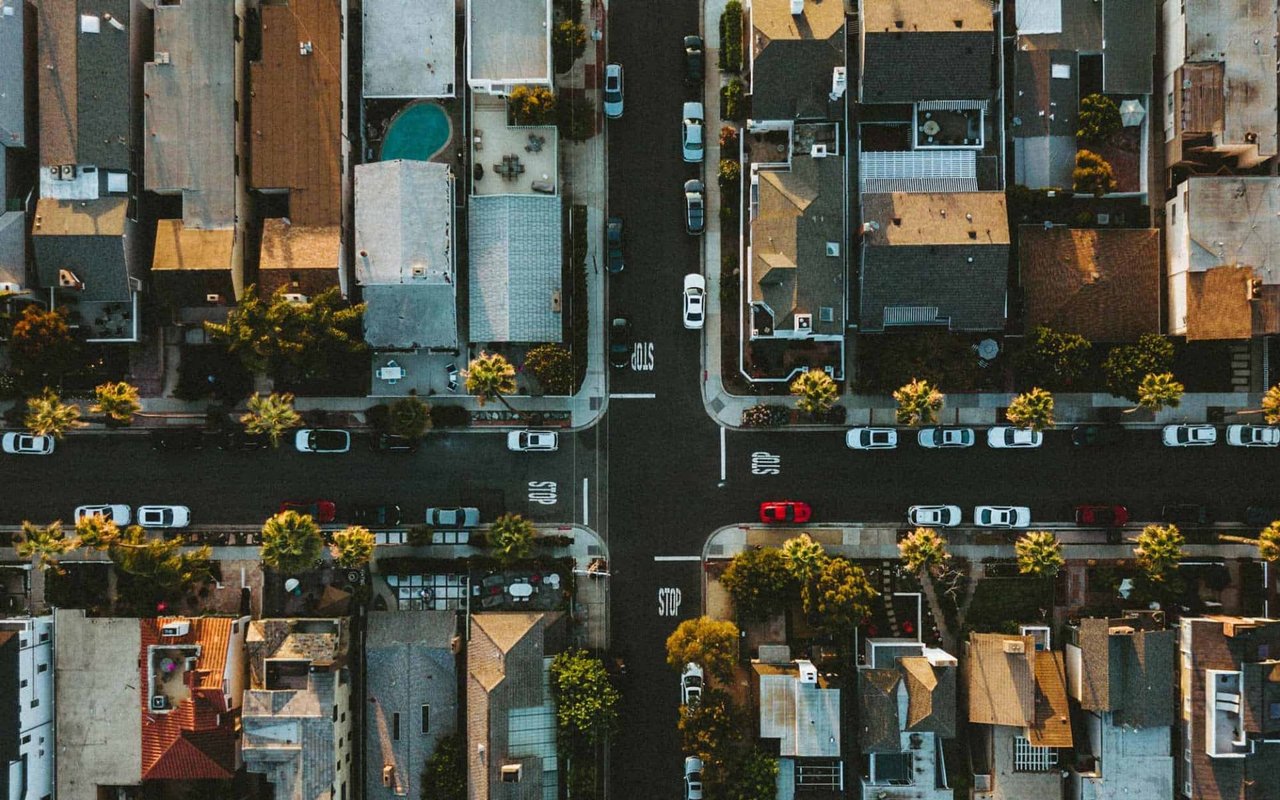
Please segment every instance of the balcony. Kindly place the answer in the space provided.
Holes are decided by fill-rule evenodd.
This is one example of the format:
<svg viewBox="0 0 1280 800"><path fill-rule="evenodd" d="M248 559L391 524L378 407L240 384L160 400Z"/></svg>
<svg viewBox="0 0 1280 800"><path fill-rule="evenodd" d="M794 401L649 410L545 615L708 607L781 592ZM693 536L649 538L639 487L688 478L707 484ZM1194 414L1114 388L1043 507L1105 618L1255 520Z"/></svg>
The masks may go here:
<svg viewBox="0 0 1280 800"><path fill-rule="evenodd" d="M1206 718L1206 753L1212 757L1245 757L1246 740L1241 709L1242 693L1242 671L1206 670L1205 714Z"/></svg>

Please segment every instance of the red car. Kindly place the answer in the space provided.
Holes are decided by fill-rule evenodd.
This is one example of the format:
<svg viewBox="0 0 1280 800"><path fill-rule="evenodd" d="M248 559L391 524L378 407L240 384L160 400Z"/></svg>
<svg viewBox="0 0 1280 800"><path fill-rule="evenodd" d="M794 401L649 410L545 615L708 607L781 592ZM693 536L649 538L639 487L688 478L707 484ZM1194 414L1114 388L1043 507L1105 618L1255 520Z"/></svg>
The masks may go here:
<svg viewBox="0 0 1280 800"><path fill-rule="evenodd" d="M1119 527L1125 525L1129 520L1129 513L1126 507L1118 505L1082 505L1075 508L1075 517L1076 523L1082 525L1108 527Z"/></svg>
<svg viewBox="0 0 1280 800"><path fill-rule="evenodd" d="M310 501L285 501L281 503L279 512L292 511L312 516L317 523L330 523L334 521L336 514L336 507L334 501L322 500L314 500Z"/></svg>
<svg viewBox="0 0 1280 800"><path fill-rule="evenodd" d="M812 515L811 507L803 501L768 501L760 504L760 520L764 523L789 523L802 524L808 522Z"/></svg>

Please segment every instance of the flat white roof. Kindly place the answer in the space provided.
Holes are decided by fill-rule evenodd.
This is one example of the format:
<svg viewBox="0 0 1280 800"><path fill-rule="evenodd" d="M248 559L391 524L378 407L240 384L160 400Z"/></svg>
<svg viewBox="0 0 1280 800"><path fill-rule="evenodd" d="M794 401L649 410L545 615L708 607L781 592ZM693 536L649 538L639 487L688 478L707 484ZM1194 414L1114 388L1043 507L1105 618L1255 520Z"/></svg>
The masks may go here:
<svg viewBox="0 0 1280 800"><path fill-rule="evenodd" d="M366 98L454 97L456 93L455 0L363 0L363 93Z"/></svg>
<svg viewBox="0 0 1280 800"><path fill-rule="evenodd" d="M468 80L473 87L482 88L491 85L550 84L552 76L550 41L551 23L551 0L467 0Z"/></svg>

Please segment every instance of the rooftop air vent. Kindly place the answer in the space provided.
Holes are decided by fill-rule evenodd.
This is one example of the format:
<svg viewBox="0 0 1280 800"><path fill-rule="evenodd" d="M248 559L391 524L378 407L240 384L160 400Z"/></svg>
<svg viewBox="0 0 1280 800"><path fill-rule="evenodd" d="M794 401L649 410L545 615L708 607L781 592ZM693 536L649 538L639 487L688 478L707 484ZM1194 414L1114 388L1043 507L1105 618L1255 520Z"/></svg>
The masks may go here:
<svg viewBox="0 0 1280 800"><path fill-rule="evenodd" d="M1025 654L1026 650L1024 641L1019 639L1015 640L1003 640L1003 653L1013 655L1020 655Z"/></svg>
<svg viewBox="0 0 1280 800"><path fill-rule="evenodd" d="M838 257L840 254L840 245L838 242L828 241L825 246L826 255L830 257Z"/></svg>
<svg viewBox="0 0 1280 800"><path fill-rule="evenodd" d="M812 330L812 314L795 314L795 329L797 332L806 333Z"/></svg>
<svg viewBox="0 0 1280 800"><path fill-rule="evenodd" d="M178 620L163 625L160 630L160 635L164 637L177 637L189 634L191 626L189 620Z"/></svg>

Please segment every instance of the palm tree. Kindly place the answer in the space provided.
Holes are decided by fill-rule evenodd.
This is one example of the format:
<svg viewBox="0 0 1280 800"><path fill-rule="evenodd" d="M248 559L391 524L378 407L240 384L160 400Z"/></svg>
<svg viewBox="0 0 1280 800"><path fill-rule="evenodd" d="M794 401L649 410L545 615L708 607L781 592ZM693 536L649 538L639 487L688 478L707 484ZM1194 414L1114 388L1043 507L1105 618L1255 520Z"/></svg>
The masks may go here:
<svg viewBox="0 0 1280 800"><path fill-rule="evenodd" d="M463 373L467 392L475 396L481 406L492 400L496 399L510 410L515 411L506 400L505 395L514 394L517 388L514 368L506 358L500 354L492 354L482 351L469 365Z"/></svg>
<svg viewBox="0 0 1280 800"><path fill-rule="evenodd" d="M301 572L311 569L323 551L324 543L319 529L312 517L291 510L279 513L268 519L263 525L261 559L264 563L280 572Z"/></svg>
<svg viewBox="0 0 1280 800"><path fill-rule="evenodd" d="M893 398L898 402L897 423L915 426L936 423L938 414L945 400L945 395L929 383L918 379L914 379L893 393Z"/></svg>
<svg viewBox="0 0 1280 800"><path fill-rule="evenodd" d="M96 402L91 407L91 412L103 414L116 423L127 425L132 421L133 415L141 410L138 388L125 382L106 382L95 387Z"/></svg>
<svg viewBox="0 0 1280 800"><path fill-rule="evenodd" d="M433 426L430 414L431 407L412 393L408 397L399 398L391 404L389 411L390 429L393 434L413 439L419 439Z"/></svg>
<svg viewBox="0 0 1280 800"><path fill-rule="evenodd" d="M75 529L77 540L77 545L97 550L105 549L120 538L120 531L116 522L98 513L91 516L83 517L76 522Z"/></svg>
<svg viewBox="0 0 1280 800"><path fill-rule="evenodd" d="M488 537L489 543L501 563L508 564L520 560L526 559L531 555L535 531L533 523L517 514L506 514L497 518L491 527Z"/></svg>
<svg viewBox="0 0 1280 800"><path fill-rule="evenodd" d="M1142 379L1138 387L1138 407L1126 410L1130 412L1135 411L1139 408L1157 412L1167 407L1172 408L1177 408L1185 391L1184 385L1175 380L1172 373L1148 373Z"/></svg>
<svg viewBox="0 0 1280 800"><path fill-rule="evenodd" d="M179 591L185 591L195 585L206 582L212 578L210 563L212 552L208 545L184 552L182 539L162 539L150 537L144 529L134 524L125 528L109 546L108 551L112 561L119 570L138 579L152 592L164 595Z"/></svg>
<svg viewBox="0 0 1280 800"><path fill-rule="evenodd" d="M1175 525L1162 526L1153 524L1145 527L1134 541L1136 545L1134 552L1139 564L1153 581L1163 581L1172 571L1177 569L1184 555L1183 546L1186 540Z"/></svg>
<svg viewBox="0 0 1280 800"><path fill-rule="evenodd" d="M1280 385L1276 385L1269 388L1262 398L1261 408L1266 422L1271 425L1280 424Z"/></svg>
<svg viewBox="0 0 1280 800"><path fill-rule="evenodd" d="M15 543L17 555L22 558L28 558L32 560L31 579L31 603L35 613L42 613L45 606L45 568L52 568L56 571L61 572L58 562L59 557L75 547L75 542L65 537L60 522L53 522L46 526L40 526L23 520L20 537Z"/></svg>
<svg viewBox="0 0 1280 800"><path fill-rule="evenodd" d="M1243 544L1252 544L1257 546L1259 558L1269 562L1280 560L1280 519L1273 522L1261 531L1257 539L1220 534L1217 537L1219 541Z"/></svg>
<svg viewBox="0 0 1280 800"><path fill-rule="evenodd" d="M818 577L828 559L826 552L822 545L816 542L806 533L786 540L782 547L782 554L788 571L803 585L808 585Z"/></svg>
<svg viewBox="0 0 1280 800"><path fill-rule="evenodd" d="M281 394L273 393L264 397L256 392L248 399L248 411L240 417L247 433L257 435L264 434L268 436L273 446L278 447L286 431L302 424L301 416L296 412L293 406L294 395L289 393Z"/></svg>
<svg viewBox="0 0 1280 800"><path fill-rule="evenodd" d="M1005 413L1010 423L1019 428L1029 429L1038 432L1054 426L1054 398L1049 391L1037 387L1015 397Z"/></svg>
<svg viewBox="0 0 1280 800"><path fill-rule="evenodd" d="M1030 531L1017 540L1015 548L1020 574L1026 574L1036 577L1049 577L1057 574L1064 564L1062 545L1052 533L1045 531Z"/></svg>
<svg viewBox="0 0 1280 800"><path fill-rule="evenodd" d="M50 435L60 441L68 430L86 426L80 419L81 413L79 407L73 404L62 403L58 395L51 388L45 388L41 394L28 400L25 421L26 427L37 436Z"/></svg>
<svg viewBox="0 0 1280 800"><path fill-rule="evenodd" d="M833 378L821 369L811 369L797 377L790 385L790 393L797 397L797 408L816 418L831 409L838 397L838 388Z"/></svg>
<svg viewBox="0 0 1280 800"><path fill-rule="evenodd" d="M899 543L900 554L908 573L918 574L926 570L933 572L940 570L950 558L943 539L933 528L917 528Z"/></svg>
<svg viewBox="0 0 1280 800"><path fill-rule="evenodd" d="M343 568L361 568L371 560L375 544L375 537L369 530L361 526L351 526L334 534L330 550L337 565Z"/></svg>

